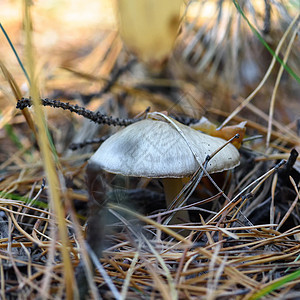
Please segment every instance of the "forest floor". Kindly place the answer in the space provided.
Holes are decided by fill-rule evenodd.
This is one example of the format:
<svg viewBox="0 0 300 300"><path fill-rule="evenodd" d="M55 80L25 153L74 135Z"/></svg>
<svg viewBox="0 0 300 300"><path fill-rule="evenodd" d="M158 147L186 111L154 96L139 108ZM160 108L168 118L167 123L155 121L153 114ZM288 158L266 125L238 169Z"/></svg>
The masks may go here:
<svg viewBox="0 0 300 300"><path fill-rule="evenodd" d="M299 210L300 152L300 105L299 18L299 4L292 1L275 1L270 8L264 5L269 1L249 1L242 6L242 1L194 1L185 11L173 50L159 62L152 60L152 51L145 54L150 63L140 59L144 54L136 46L134 55L119 35L116 8L111 1L98 0L50 1L34 1L29 7L21 1L1 1L0 22L14 47L0 30L0 196L0 299L74 299L83 293L89 299L300 299L300 215ZM197 128L209 134L218 135L227 140L239 132L242 138L236 144L240 154L240 164L234 170L213 174L212 181L206 175L198 185L199 172L187 180L183 192L178 199L190 214L167 223L173 209L167 209L161 179L127 177L100 172L98 190L101 203L95 203L86 169L89 159L100 145L90 141L98 137L101 142L122 128L120 119L135 122L137 118L144 118L148 111L164 113L192 128L203 116L212 123ZM65 109L57 108L57 100L79 107L113 117L105 124L97 124ZM21 110L15 107L21 98L32 99L34 105ZM50 107L38 108L34 103L39 98L50 99ZM245 132L237 124L246 121ZM221 149L217 157L226 157ZM163 43L155 45L158 53ZM13 49L19 54L19 63ZM221 128L230 132L228 137ZM161 8L161 19L165 11Z"/></svg>

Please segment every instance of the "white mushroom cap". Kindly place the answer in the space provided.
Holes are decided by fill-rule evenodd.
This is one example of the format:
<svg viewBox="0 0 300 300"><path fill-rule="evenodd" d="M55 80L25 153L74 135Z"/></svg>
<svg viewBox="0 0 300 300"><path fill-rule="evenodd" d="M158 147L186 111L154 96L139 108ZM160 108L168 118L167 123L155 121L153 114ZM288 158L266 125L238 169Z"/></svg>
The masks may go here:
<svg viewBox="0 0 300 300"><path fill-rule="evenodd" d="M146 119L128 126L113 135L104 142L90 159L89 163L111 173L138 177L161 178L176 178L185 177L191 175L199 168L199 164L184 138L174 126L166 120L160 120ZM206 157L224 145L225 140L207 135L193 129L174 120L169 117L180 129L185 136L187 141L202 163L204 163ZM239 152L232 144L228 144L220 151L208 162L207 169L208 173L212 173L219 172L233 168L239 164Z"/></svg>

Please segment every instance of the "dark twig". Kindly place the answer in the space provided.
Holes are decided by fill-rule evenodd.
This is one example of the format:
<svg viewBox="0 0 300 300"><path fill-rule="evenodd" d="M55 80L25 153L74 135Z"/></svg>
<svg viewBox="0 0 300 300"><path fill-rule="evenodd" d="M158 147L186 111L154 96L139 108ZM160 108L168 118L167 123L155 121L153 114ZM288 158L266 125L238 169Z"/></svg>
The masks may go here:
<svg viewBox="0 0 300 300"><path fill-rule="evenodd" d="M269 34L271 29L271 9L270 0L266 0L264 1L265 3L265 13L264 24L263 33L265 34Z"/></svg>
<svg viewBox="0 0 300 300"><path fill-rule="evenodd" d="M131 60L126 64L126 65L118 69L117 68L115 72L113 72L111 77L106 83L99 93L96 93L95 96L100 97L109 92L113 86L117 81L121 75L129 70L137 61L135 58Z"/></svg>
<svg viewBox="0 0 300 300"><path fill-rule="evenodd" d="M105 114L98 112L93 112L77 105L73 105L67 102L67 103L56 100L46 98L40 100L44 106L48 106L56 108L61 108L65 110L68 110L84 117L96 123L117 126L127 126L143 119L144 119L144 115L148 113L150 108L147 108L140 118L132 119L126 119L114 118ZM171 116L176 120L183 124L188 125L196 123L200 120L192 118L185 116ZM23 98L20 100L18 100L16 108L21 110L32 105L32 102L30 98Z"/></svg>
<svg viewBox="0 0 300 300"><path fill-rule="evenodd" d="M173 118L177 121L183 124L188 125L194 124L200 121L198 120L200 119L191 118L193 117L183 116L170 116Z"/></svg>
<svg viewBox="0 0 300 300"><path fill-rule="evenodd" d="M56 108L61 108L65 110L68 110L84 117L96 123L100 124L104 124L116 126L127 126L131 124L140 120L141 119L126 119L114 118L105 114L98 112L93 112L77 105L73 105L69 103L65 103L57 100L52 100L45 98L47 99L41 99L41 101L44 106L48 106ZM22 100L18 100L16 107L21 110L32 105L31 99L25 98L20 99Z"/></svg>
<svg viewBox="0 0 300 300"><path fill-rule="evenodd" d="M74 151L75 150L83 148L88 145L95 144L99 144L105 141L110 135L106 135L99 138L89 139L82 141L84 142L75 143L71 143L69 147L69 149Z"/></svg>

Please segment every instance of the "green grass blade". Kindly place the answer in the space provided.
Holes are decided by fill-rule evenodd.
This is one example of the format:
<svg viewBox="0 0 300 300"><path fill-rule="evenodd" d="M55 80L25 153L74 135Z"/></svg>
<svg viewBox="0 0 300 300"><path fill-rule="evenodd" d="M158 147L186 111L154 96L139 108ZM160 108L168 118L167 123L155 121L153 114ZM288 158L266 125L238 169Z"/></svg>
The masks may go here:
<svg viewBox="0 0 300 300"><path fill-rule="evenodd" d="M283 277L275 282L271 283L259 291L249 298L249 300L257 300L266 295L285 285L287 283L293 280L295 280L299 278L300 276L300 270L299 270Z"/></svg>
<svg viewBox="0 0 300 300"><path fill-rule="evenodd" d="M1 23L0 22L0 27L4 35L8 42L16 57L19 64L23 71L23 72L25 75L30 85L30 79L28 74L16 50L7 33Z"/></svg>
<svg viewBox="0 0 300 300"><path fill-rule="evenodd" d="M23 149L23 146L18 137L15 133L13 127L9 124L5 124L4 127L6 132L8 136L18 148L19 149Z"/></svg>
<svg viewBox="0 0 300 300"><path fill-rule="evenodd" d="M253 32L257 37L259 40L265 47L268 50L272 56L276 58L276 59L285 69L294 79L300 83L300 77L288 66L283 61L279 56L275 54L275 53L270 47L253 25L251 23L244 13L242 9L236 0L233 0L233 2L236 8L245 20Z"/></svg>

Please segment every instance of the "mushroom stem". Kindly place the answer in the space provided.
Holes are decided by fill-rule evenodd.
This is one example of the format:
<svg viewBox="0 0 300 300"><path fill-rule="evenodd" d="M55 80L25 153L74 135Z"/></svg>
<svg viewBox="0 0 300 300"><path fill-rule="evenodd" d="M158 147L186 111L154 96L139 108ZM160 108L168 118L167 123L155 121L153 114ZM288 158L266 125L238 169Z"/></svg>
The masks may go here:
<svg viewBox="0 0 300 300"><path fill-rule="evenodd" d="M183 178L165 178L161 181L163 181L165 196L167 209L169 207L175 198L180 192L182 189L184 185ZM184 220L185 221L189 221L189 216L187 211L185 210L181 210L177 212L176 212L174 216L171 221L171 224L178 224L178 219Z"/></svg>

